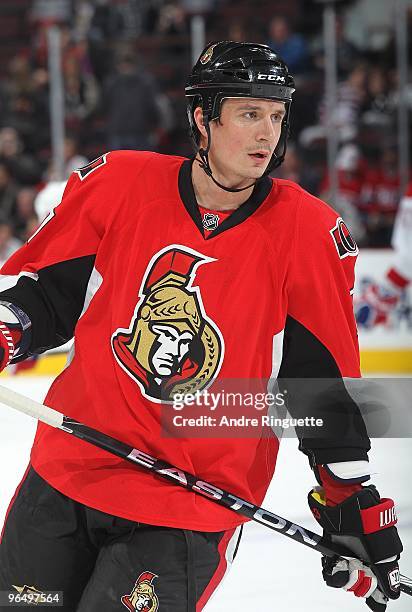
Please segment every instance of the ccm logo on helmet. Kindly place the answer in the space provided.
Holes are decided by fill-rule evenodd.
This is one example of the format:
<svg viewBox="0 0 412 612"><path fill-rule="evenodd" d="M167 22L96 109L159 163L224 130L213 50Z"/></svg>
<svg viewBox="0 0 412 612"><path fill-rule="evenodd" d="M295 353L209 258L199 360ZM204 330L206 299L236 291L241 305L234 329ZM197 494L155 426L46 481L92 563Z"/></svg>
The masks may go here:
<svg viewBox="0 0 412 612"><path fill-rule="evenodd" d="M257 80L262 80L273 81L283 83L285 82L285 77L280 75L268 74L263 74L259 73L257 78L259 79Z"/></svg>

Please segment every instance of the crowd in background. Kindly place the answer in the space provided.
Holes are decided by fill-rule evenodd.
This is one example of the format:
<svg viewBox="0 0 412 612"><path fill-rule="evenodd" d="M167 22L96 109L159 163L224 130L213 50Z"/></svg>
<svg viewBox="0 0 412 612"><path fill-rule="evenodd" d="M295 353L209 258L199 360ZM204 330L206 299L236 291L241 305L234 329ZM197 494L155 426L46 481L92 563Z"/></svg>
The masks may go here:
<svg viewBox="0 0 412 612"><path fill-rule="evenodd" d="M341 212L361 246L388 247L400 195L396 134L398 90L393 26L389 24L385 32L378 29L360 45L351 34L349 13L365 0L342 0L336 26L339 86L334 119L339 139L337 201L331 203L329 179L326 169L326 128L324 92L325 54L322 33L322 6L314 0L201 0L43 0L2 0L0 13L3 29L0 51L0 262L4 261L35 229L40 221L35 206L36 195L46 183L57 178L51 163L47 31L52 23L60 26L65 115L65 179L75 169L108 149L139 149L191 156L193 151L188 135L185 112L184 81L191 65L190 48L190 22L194 5L203 7L207 39L254 40L268 44L283 57L295 77L297 88L287 157L276 176L299 182L304 188L328 201Z"/></svg>

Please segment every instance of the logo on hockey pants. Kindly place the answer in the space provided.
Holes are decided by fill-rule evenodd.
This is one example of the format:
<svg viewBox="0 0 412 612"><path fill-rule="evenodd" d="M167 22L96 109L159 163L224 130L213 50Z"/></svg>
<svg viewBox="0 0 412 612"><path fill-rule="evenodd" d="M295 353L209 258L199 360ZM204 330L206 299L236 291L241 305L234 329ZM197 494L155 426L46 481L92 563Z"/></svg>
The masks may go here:
<svg viewBox="0 0 412 612"><path fill-rule="evenodd" d="M176 393L185 394L203 390L213 382L222 364L224 348L223 338L216 324L207 316L203 306L200 288L193 285L198 266L215 261L186 247L172 245L158 252L148 264L139 293L140 299L135 309L129 328L117 328L112 337L112 349L118 363L139 386L144 396L154 402L171 401Z"/></svg>
<svg viewBox="0 0 412 612"><path fill-rule="evenodd" d="M153 584L153 580L159 576L149 571L145 571L139 575L130 594L121 597L121 602L129 611L133 612L137 611L142 612L156 612L159 608L159 602Z"/></svg>

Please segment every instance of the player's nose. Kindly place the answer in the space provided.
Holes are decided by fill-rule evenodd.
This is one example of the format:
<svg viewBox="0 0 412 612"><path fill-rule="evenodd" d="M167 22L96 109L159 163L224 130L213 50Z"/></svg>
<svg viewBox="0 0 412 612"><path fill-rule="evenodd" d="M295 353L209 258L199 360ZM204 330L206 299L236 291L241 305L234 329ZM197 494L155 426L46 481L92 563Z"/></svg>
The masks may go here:
<svg viewBox="0 0 412 612"><path fill-rule="evenodd" d="M270 115L263 118L259 123L259 129L257 135L257 140L260 142L266 142L272 144L276 137L276 127L273 122Z"/></svg>

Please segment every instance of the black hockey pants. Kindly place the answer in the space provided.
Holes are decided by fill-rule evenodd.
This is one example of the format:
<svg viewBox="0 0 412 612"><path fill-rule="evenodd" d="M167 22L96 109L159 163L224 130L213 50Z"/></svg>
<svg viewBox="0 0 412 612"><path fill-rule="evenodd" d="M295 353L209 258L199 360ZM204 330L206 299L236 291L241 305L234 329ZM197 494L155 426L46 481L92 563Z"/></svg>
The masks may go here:
<svg viewBox="0 0 412 612"><path fill-rule="evenodd" d="M119 612L139 610L146 612L193 612L202 610L220 582L237 551L241 529L212 533L160 527L137 523L99 512L76 502L52 488L31 468L27 473L8 512L0 545L0 611L11 611L10 602L20 602L18 609L45 609L44 596L49 598L48 608L55 607L62 612ZM33 598L38 598L39 605L28 605Z"/></svg>

